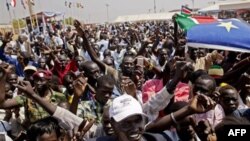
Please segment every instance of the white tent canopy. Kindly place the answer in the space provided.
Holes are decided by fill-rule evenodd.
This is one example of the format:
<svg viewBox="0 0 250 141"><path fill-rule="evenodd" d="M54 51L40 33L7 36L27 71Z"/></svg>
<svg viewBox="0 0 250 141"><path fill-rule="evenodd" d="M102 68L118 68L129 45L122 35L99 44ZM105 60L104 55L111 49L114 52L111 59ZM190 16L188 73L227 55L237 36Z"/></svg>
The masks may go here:
<svg viewBox="0 0 250 141"><path fill-rule="evenodd" d="M171 12L169 13L154 13L144 14L134 15L118 16L114 21L114 23L124 22L128 22L143 21L158 20L167 20L172 19L172 16L177 12Z"/></svg>
<svg viewBox="0 0 250 141"><path fill-rule="evenodd" d="M207 11L211 12L215 12L221 10L219 8L219 4L214 4L216 5L212 5L202 9L198 10L198 12L209 12Z"/></svg>
<svg viewBox="0 0 250 141"><path fill-rule="evenodd" d="M214 12L222 10L230 10L245 9L249 9L250 7L250 0L240 0L242 1L238 1L224 2L215 4L199 10L198 12Z"/></svg>
<svg viewBox="0 0 250 141"><path fill-rule="evenodd" d="M250 0L245 0L243 1L233 2L222 4L224 5L220 5L220 9L223 10L232 10L245 9L249 9L250 7Z"/></svg>

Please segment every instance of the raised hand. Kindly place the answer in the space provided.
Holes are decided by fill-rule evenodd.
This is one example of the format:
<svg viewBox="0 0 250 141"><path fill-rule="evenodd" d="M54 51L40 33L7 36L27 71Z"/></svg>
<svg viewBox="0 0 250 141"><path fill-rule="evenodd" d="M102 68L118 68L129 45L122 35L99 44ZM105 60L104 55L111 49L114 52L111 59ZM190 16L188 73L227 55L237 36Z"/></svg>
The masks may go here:
<svg viewBox="0 0 250 141"><path fill-rule="evenodd" d="M132 80L130 78L126 77L122 77L121 87L122 87L123 92L124 92L134 97L135 99L136 97L136 86Z"/></svg>
<svg viewBox="0 0 250 141"><path fill-rule="evenodd" d="M74 20L74 25L76 29L76 30L81 37L84 36L84 32L82 28L81 24L78 20Z"/></svg>
<svg viewBox="0 0 250 141"><path fill-rule="evenodd" d="M194 69L191 63L190 62L182 61L177 61L176 64L176 72L175 77L179 78L180 80L186 77L188 71L192 71Z"/></svg>
<svg viewBox="0 0 250 141"><path fill-rule="evenodd" d="M27 97L32 98L35 94L35 93L32 86L31 85L29 81L20 81L18 85L15 86L21 91L25 93Z"/></svg>
<svg viewBox="0 0 250 141"><path fill-rule="evenodd" d="M14 68L10 65L4 62L3 61L0 65L0 81L5 81L7 74L13 71Z"/></svg>
<svg viewBox="0 0 250 141"><path fill-rule="evenodd" d="M86 78L82 76L80 77L73 82L74 90L74 96L79 97L81 97L83 93L84 92L87 85L87 82L88 78Z"/></svg>
<svg viewBox="0 0 250 141"><path fill-rule="evenodd" d="M211 98L201 94L199 95L197 95L194 97L189 105L189 109L194 113L204 113L214 108L216 104L216 102L211 99Z"/></svg>

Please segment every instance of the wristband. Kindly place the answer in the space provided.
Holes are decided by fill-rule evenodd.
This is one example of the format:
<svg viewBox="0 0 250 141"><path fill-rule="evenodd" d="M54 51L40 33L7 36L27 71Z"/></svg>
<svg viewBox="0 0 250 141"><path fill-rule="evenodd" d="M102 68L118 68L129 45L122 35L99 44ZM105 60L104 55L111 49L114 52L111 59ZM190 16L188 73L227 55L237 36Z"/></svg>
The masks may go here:
<svg viewBox="0 0 250 141"><path fill-rule="evenodd" d="M170 116L172 120L176 125L177 123L177 122L172 112L170 115Z"/></svg>

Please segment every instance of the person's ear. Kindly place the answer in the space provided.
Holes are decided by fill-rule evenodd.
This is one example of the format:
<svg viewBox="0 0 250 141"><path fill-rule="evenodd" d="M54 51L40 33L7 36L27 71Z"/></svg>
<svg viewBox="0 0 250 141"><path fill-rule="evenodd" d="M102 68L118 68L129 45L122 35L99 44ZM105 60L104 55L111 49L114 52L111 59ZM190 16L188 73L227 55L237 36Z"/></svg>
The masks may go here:
<svg viewBox="0 0 250 141"><path fill-rule="evenodd" d="M117 124L113 118L111 118L110 121L110 123L115 132L118 133L119 129L118 126L118 122Z"/></svg>

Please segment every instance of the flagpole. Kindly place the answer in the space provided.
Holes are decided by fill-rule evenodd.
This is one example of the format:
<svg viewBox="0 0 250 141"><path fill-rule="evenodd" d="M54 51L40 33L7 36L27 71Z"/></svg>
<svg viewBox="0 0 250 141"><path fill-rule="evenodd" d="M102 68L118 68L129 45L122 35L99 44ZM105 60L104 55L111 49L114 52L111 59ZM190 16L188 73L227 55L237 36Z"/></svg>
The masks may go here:
<svg viewBox="0 0 250 141"><path fill-rule="evenodd" d="M31 30L33 30L34 29L33 24L33 19L32 15L33 17L33 12L31 4L31 1L29 0L27 0L28 4L29 11L30 17L31 26Z"/></svg>
<svg viewBox="0 0 250 141"><path fill-rule="evenodd" d="M38 13L37 12L35 12L36 26L37 26L37 28L39 28L39 23L38 23L38 16L37 16ZM37 3L39 3L39 0L37 0ZM34 5L32 5L32 8ZM41 4L39 4L41 6ZM34 4L34 3L33 4ZM32 10L33 11L33 10ZM43 14L43 13L42 14Z"/></svg>
<svg viewBox="0 0 250 141"><path fill-rule="evenodd" d="M70 23L72 26L73 24L72 18L73 20L74 18L74 9L73 11L74 5L72 1L71 10L71 18L72 16Z"/></svg>
<svg viewBox="0 0 250 141"><path fill-rule="evenodd" d="M194 0L192 0L192 5L193 11L194 13Z"/></svg>
<svg viewBox="0 0 250 141"><path fill-rule="evenodd" d="M28 28L26 16L26 8L24 8L23 13L23 14L25 18L25 21L24 19L26 26L27 30Z"/></svg>

